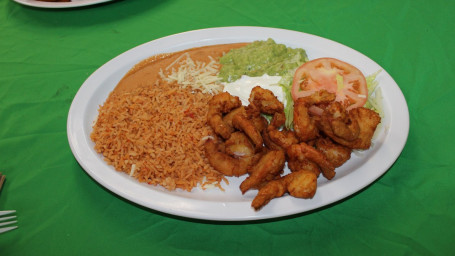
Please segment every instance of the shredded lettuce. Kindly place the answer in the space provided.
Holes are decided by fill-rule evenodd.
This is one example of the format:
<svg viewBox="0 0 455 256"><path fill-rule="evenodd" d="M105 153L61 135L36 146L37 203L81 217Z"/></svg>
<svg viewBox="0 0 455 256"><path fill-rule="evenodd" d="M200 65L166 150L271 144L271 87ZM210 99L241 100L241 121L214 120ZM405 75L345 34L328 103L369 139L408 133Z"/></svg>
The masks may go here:
<svg viewBox="0 0 455 256"><path fill-rule="evenodd" d="M292 84L293 80L296 69L302 65L309 60L305 53L303 57L300 52L298 50L294 57L287 60L288 64L292 63L292 65L288 65L296 68L287 70L287 72L283 74L281 79L278 83L282 89L285 97L286 103L284 111L286 117L285 128L289 129L293 129L293 104L294 106L293 99L291 94Z"/></svg>
<svg viewBox="0 0 455 256"><path fill-rule="evenodd" d="M285 127L285 128L289 129L293 129L293 104L294 106L293 99L291 94L292 84L293 80L296 69L302 65L306 62L309 61L308 57L305 55L302 62L302 59L299 53L298 53L296 57L291 59L294 63L295 68L289 70L284 74L279 82L279 86L281 86L286 100L286 105L284 110L286 118Z"/></svg>
<svg viewBox="0 0 455 256"><path fill-rule="evenodd" d="M382 102L383 97L382 96L382 92L380 87L378 87L379 82L376 79L377 75L382 71L378 69L378 71L372 74L367 76L366 79L368 91L368 99L364 107L368 108L375 111L376 112L382 117L380 118L384 117L383 107Z"/></svg>
<svg viewBox="0 0 455 256"><path fill-rule="evenodd" d="M293 78L293 74L295 73L295 69L289 71L284 75L282 77L280 81L279 80L279 85L282 88L286 101L285 109L284 110L286 118L285 126L288 130L293 128L293 101L291 93L292 84Z"/></svg>
<svg viewBox="0 0 455 256"><path fill-rule="evenodd" d="M292 85L293 80L296 69L309 60L305 53L303 57L301 52L297 51L294 56L286 60L287 67L288 66L296 67L291 69L290 69L282 75L282 77L278 83L278 85L282 88L286 102L284 111L286 117L285 128L289 129L293 129L293 105L294 105L291 93ZM269 121L271 120L271 117L268 117Z"/></svg>
<svg viewBox="0 0 455 256"><path fill-rule="evenodd" d="M337 93L341 91L344 87L344 79L342 75L338 74L336 74L337 89Z"/></svg>

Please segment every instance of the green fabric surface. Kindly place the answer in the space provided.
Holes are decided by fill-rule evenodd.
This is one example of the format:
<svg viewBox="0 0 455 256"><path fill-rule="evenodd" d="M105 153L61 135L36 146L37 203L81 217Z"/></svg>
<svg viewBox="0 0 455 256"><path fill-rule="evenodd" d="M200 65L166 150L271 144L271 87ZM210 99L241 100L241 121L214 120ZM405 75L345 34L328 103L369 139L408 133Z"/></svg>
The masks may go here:
<svg viewBox="0 0 455 256"><path fill-rule="evenodd" d="M8 176L0 195L0 210L16 209L19 228L0 235L0 255L455 255L455 218L454 129L455 91L451 77L454 70L455 1L392 0L378 1L349 0L345 1L252 1L230 0L221 1L197 0L125 0L73 9L42 9L23 6L10 0L0 0L0 171ZM407 143L401 155L387 173L365 189L341 201L314 211L278 219L237 223L201 221L172 216L141 207L115 195L90 178L77 162L69 148L66 131L67 114L73 98L85 79L99 67L116 56L138 45L164 36L195 29L237 25L285 28L325 37L358 50L378 63L394 78L407 100L410 116L410 129Z"/></svg>

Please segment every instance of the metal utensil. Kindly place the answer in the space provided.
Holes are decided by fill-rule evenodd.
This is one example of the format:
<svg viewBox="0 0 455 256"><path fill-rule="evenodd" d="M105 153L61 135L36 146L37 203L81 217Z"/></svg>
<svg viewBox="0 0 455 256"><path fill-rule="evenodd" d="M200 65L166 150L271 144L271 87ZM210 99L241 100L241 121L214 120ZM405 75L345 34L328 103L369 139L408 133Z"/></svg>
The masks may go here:
<svg viewBox="0 0 455 256"><path fill-rule="evenodd" d="M2 233L18 228L18 226L11 226L11 224L13 224L17 223L16 216L10 216L16 212L15 210L9 210L7 211L0 211L0 216L6 216L0 218L0 227L4 227L2 228L0 228L0 233ZM0 192L1 190L1 189L5 180L6 176L0 172Z"/></svg>

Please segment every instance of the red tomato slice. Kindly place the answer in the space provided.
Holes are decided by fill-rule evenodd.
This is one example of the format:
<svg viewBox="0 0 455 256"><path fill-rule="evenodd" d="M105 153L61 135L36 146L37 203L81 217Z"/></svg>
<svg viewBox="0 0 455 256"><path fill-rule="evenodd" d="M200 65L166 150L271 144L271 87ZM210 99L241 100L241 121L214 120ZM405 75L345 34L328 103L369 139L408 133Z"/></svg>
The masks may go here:
<svg viewBox="0 0 455 256"><path fill-rule="evenodd" d="M368 91L365 77L359 69L347 63L337 59L331 58L320 58L305 63L297 69L294 76L291 94L294 101L298 98L308 96L319 90L324 89L332 93L336 93L336 101L343 103L347 110L364 106L367 100L368 95Z"/></svg>

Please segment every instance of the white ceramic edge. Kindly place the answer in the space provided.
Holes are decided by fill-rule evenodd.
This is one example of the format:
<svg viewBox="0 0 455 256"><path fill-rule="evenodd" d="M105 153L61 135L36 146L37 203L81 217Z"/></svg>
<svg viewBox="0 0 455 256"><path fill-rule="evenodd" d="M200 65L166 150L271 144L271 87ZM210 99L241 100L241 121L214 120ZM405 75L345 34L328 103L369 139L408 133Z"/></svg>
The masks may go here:
<svg viewBox="0 0 455 256"><path fill-rule="evenodd" d="M386 146L377 147L377 154L382 154L381 157L390 160L372 163L368 161L361 166L362 170L374 170L370 172L364 171L330 181L330 185L319 188L314 198L310 200L305 200L288 197L276 199L271 202L259 212L254 211L250 206L250 201L238 202L210 202L176 196L158 190L153 192L160 196L160 201L143 200L144 185L128 186L128 189L117 189L125 185L125 176L119 172L116 177L107 179L101 174L94 170L106 169L105 164L100 162L98 155L89 154L88 158L86 150L92 146L86 141L89 135L84 133L80 127L84 127L84 114L86 110L77 112L74 106L75 102L83 102L99 88L88 88L89 84L94 85L101 84L105 78L100 70L108 70L115 67L115 63L120 59L130 59L132 63L128 69L141 60L147 57L143 52L150 52L149 56L157 54L153 49L168 46L166 52L186 49L189 44L193 47L224 42L228 43L264 39L271 37L280 42L280 38L293 38L292 43L286 42L289 46L306 48L305 44L310 40L317 44L319 48L330 47L337 47L337 56L333 56L341 59L354 58L358 63L350 63L362 69L363 65L369 65L369 70L378 70L382 68L372 60L357 51L330 40L300 32L281 29L257 27L224 27L191 31L165 37L140 45L118 56L105 64L96 71L86 80L77 93L69 110L67 127L69 144L75 157L87 173L99 183L114 193L135 203L155 210L174 215L198 219L233 221L253 220L280 217L304 212L328 205L353 194L370 184L387 171L399 156L406 142L409 129L409 115L407 105L403 95L398 86L389 74L384 69L380 75L389 82L379 85L384 88L386 102L393 102L395 109L387 112L390 123L389 132L385 136ZM312 51L307 51L310 59L318 56L312 56ZM124 73L118 76L119 81ZM399 123L401 127L393 127Z"/></svg>
<svg viewBox="0 0 455 256"><path fill-rule="evenodd" d="M113 0L77 0L73 2L45 2L33 0L12 0L20 4L33 7L46 8L69 8L87 6L111 1Z"/></svg>

